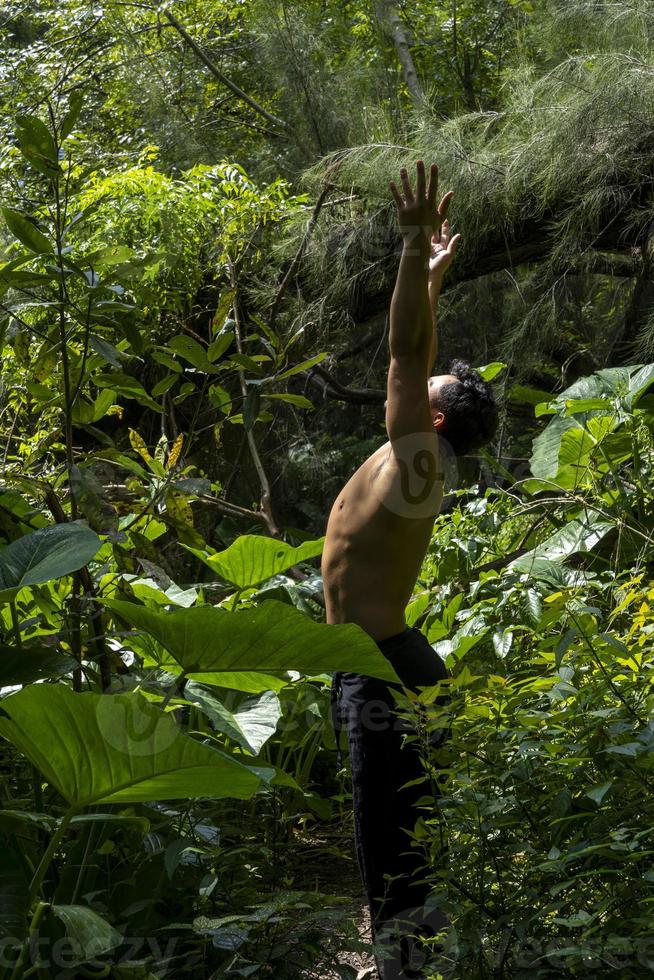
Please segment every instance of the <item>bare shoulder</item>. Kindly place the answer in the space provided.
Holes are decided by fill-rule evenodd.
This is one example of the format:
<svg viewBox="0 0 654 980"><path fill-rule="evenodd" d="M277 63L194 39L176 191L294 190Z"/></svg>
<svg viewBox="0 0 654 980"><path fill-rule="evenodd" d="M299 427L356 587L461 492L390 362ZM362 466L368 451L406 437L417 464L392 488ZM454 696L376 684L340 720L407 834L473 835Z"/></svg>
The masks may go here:
<svg viewBox="0 0 654 980"><path fill-rule="evenodd" d="M368 484L376 479L387 465L392 454L392 448L390 442L387 442L382 445L363 461L344 486L337 501L345 491L363 491Z"/></svg>

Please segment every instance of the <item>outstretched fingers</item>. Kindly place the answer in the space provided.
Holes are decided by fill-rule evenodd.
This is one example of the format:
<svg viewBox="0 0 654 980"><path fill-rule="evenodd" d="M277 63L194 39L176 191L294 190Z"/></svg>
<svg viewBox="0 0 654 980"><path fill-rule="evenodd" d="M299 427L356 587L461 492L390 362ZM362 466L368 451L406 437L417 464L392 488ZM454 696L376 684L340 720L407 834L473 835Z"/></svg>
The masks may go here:
<svg viewBox="0 0 654 980"><path fill-rule="evenodd" d="M398 189L394 181L389 181L389 187L398 208L403 207L404 201L398 190Z"/></svg>
<svg viewBox="0 0 654 980"><path fill-rule="evenodd" d="M440 202L438 206L438 213L442 222L446 217L448 212L449 206L454 195L454 191L448 191L443 197Z"/></svg>
<svg viewBox="0 0 654 980"><path fill-rule="evenodd" d="M461 239L461 233L456 233L449 242L447 248L448 254L453 257L456 253L459 243Z"/></svg>
<svg viewBox="0 0 654 980"><path fill-rule="evenodd" d="M416 196L419 201L424 200L426 183L424 162L420 160L416 162Z"/></svg>
<svg viewBox="0 0 654 980"><path fill-rule="evenodd" d="M443 249L447 248L450 238L451 230L449 221L446 217L443 221L438 230L433 233L431 239L432 247L436 248L439 247Z"/></svg>
<svg viewBox="0 0 654 980"><path fill-rule="evenodd" d="M429 181L427 191L427 198L429 205L433 208L435 207L436 197L438 186L438 168L436 164L432 164L430 167Z"/></svg>
<svg viewBox="0 0 654 980"><path fill-rule="evenodd" d="M405 199L407 203L411 203L414 199L413 193L406 168L401 168L400 175Z"/></svg>

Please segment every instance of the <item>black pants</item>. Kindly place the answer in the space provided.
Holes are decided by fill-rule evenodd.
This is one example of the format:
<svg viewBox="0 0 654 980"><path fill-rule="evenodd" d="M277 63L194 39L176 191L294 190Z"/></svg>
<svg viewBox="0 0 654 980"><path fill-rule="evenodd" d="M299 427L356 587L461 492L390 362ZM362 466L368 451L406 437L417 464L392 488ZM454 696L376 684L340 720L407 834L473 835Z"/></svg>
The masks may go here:
<svg viewBox="0 0 654 980"><path fill-rule="evenodd" d="M420 928L426 925L423 907L430 891L422 881L424 860L418 850L412 847L408 831L413 831L420 812L415 803L430 792L415 742L403 745L409 727L394 712L393 690L400 686L357 674L343 673L335 677L335 691L341 694L333 716L338 736L343 725L347 727L351 767L357 857L370 908L374 940L385 947L385 959L379 963L380 975L386 980L420 975L405 965L407 940L412 931L409 922ZM379 642L378 646L395 670L404 687L415 691L420 687L431 686L448 676L443 663L419 629L407 627L403 632ZM445 918L437 913L428 918L432 930L445 924ZM432 738L432 745L442 741L442 734L436 733ZM404 785L420 779L417 785Z"/></svg>

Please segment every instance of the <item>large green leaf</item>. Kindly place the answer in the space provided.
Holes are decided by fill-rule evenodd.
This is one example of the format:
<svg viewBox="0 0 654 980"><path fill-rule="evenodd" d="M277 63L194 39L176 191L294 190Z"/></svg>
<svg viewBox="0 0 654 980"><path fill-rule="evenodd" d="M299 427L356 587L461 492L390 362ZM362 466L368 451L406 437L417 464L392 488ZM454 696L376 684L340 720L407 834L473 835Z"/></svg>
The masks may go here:
<svg viewBox="0 0 654 980"><path fill-rule="evenodd" d="M528 572L531 579L536 579L545 583L553 589L574 588L584 584L588 579L588 574L579 569L573 569L549 559L535 556L531 552L528 561L520 570Z"/></svg>
<svg viewBox="0 0 654 980"><path fill-rule="evenodd" d="M214 673L194 673L193 678L203 683L218 685L222 688L253 694L269 691L280 691L290 683L287 673L276 674L253 671L223 671L218 675ZM145 667L154 667L172 674L181 674L182 667L166 648L147 632L130 638L130 646L142 660ZM140 601L142 597L137 594L139 590L137 586L135 593ZM152 605L151 597L145 596L148 603Z"/></svg>
<svg viewBox="0 0 654 980"><path fill-rule="evenodd" d="M53 905L50 910L64 925L69 945L67 953L67 961L69 965L82 963L95 958L122 944L124 937L104 919L90 908L78 905Z"/></svg>
<svg viewBox="0 0 654 980"><path fill-rule="evenodd" d="M225 550L209 555L201 550L189 549L215 572L223 578L240 588L255 586L299 563L319 556L322 553L325 537L305 542L295 548L281 541L261 535L242 535Z"/></svg>
<svg viewBox="0 0 654 980"><path fill-rule="evenodd" d="M193 703L198 705L218 730L248 750L254 755L258 754L265 743L274 733L281 715L281 705L278 697L273 691L267 691L255 697L247 698L232 712L216 696L214 692L191 680L185 687L185 697Z"/></svg>
<svg viewBox="0 0 654 980"><path fill-rule="evenodd" d="M551 561L559 561L573 554L590 552L606 535L616 525L601 518L595 511L586 510L569 522L528 553L513 561L509 567L518 571L530 572L533 561L541 558Z"/></svg>
<svg viewBox="0 0 654 980"><path fill-rule="evenodd" d="M39 646L11 646L0 643L0 687L18 684L27 684L39 679L55 677L67 673L76 667L77 663L73 658L62 655L59 649L43 645Z"/></svg>
<svg viewBox="0 0 654 980"><path fill-rule="evenodd" d="M39 254L45 254L53 251L53 246L49 239L22 213L10 208L2 207L2 214L9 229L16 238L33 252Z"/></svg>
<svg viewBox="0 0 654 980"><path fill-rule="evenodd" d="M57 163L57 148L53 137L49 129L36 115L20 114L16 117L17 121L16 134L21 150L27 152L31 155L38 155L46 158L53 163Z"/></svg>
<svg viewBox="0 0 654 980"><path fill-rule="evenodd" d="M593 481L596 476L596 472L591 470L591 461L598 441L582 426L576 425L567 429L561 433L555 463L554 472L550 473L550 478L559 488L572 489ZM529 481L526 488L533 491L541 489L540 485ZM612 421L609 417L604 419L610 425Z"/></svg>
<svg viewBox="0 0 654 980"><path fill-rule="evenodd" d="M288 677L281 673L277 674L266 673L258 671L227 671L223 672L205 671L193 672L191 676L200 683L211 684L228 690L251 694L258 694L268 691L279 692L290 683ZM166 668L170 673L177 674L181 673L182 668L172 656Z"/></svg>
<svg viewBox="0 0 654 980"><path fill-rule="evenodd" d="M634 408L638 401L654 381L654 364L607 368L588 376L580 379L558 396L554 403L557 407L570 401L602 398L618 400L628 409Z"/></svg>
<svg viewBox="0 0 654 980"><path fill-rule="evenodd" d="M7 288L28 289L34 287L46 285L52 282L53 276L39 273L22 270L14 270L8 269L6 265L0 271L0 286L5 292Z"/></svg>
<svg viewBox="0 0 654 980"><path fill-rule="evenodd" d="M183 334L173 337L168 343L168 347L195 367L205 373L214 373L218 370L209 358L206 350L195 340L187 334Z"/></svg>
<svg viewBox="0 0 654 980"><path fill-rule="evenodd" d="M530 465L531 471L538 480L553 480L559 470L559 453L562 437L569 430L581 430L582 426L574 418L556 416L534 440Z"/></svg>
<svg viewBox="0 0 654 980"><path fill-rule="evenodd" d="M33 115L22 114L17 116L16 137L23 156L40 172L50 177L56 178L61 173L57 158L57 149L54 138L45 124L37 117Z"/></svg>
<svg viewBox="0 0 654 980"><path fill-rule="evenodd" d="M97 387L109 388L116 394L129 399L133 399L156 412L162 412L161 406L149 396L139 381L135 378L122 372L110 372L94 375L93 380Z"/></svg>
<svg viewBox="0 0 654 980"><path fill-rule="evenodd" d="M82 522L73 522L45 527L23 536L5 547L0 553L0 601L12 599L22 587L42 583L69 574L80 569L92 559L101 546L101 541L95 532Z"/></svg>
<svg viewBox="0 0 654 980"><path fill-rule="evenodd" d="M620 425L622 420L622 412L632 410L640 399L654 382L654 364L605 369L578 380L549 403L548 410L554 413L554 417L534 441L530 464L533 475L540 480L559 480L559 471L564 469L565 461L561 459L562 445L565 435L573 430L588 430L591 420L604 415L603 435ZM588 450L588 446L577 445L581 437L566 437L568 455L578 449ZM574 486L579 473L565 471L565 486ZM597 442L601 434L594 432L594 438ZM584 465L579 459L576 465Z"/></svg>
<svg viewBox="0 0 654 980"><path fill-rule="evenodd" d="M221 752L198 742L182 733L172 717L149 702L139 693L109 696L90 693L76 694L64 685L34 685L4 699L0 705L0 734L13 743L43 774L51 785L75 808L100 803L122 803L200 797L221 797L250 798L261 783L257 774Z"/></svg>
<svg viewBox="0 0 654 980"><path fill-rule="evenodd" d="M152 635L169 651L188 676L198 678L216 672L214 683L220 683L220 671L283 671L292 669L311 674L327 671L349 671L398 682L397 676L375 642L359 627L353 624L329 625L316 623L291 606L275 600L269 600L256 607L234 612L207 605L165 612L123 601L106 601L106 606L136 627Z"/></svg>

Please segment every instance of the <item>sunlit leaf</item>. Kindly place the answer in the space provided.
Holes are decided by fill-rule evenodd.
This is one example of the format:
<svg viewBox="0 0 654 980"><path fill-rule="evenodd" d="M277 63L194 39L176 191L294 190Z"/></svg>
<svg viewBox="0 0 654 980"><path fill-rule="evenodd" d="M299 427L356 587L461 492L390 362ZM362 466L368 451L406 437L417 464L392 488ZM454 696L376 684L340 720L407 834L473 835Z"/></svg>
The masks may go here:
<svg viewBox="0 0 654 980"><path fill-rule="evenodd" d="M43 774L71 806L78 808L98 803L135 802L196 797L225 797L250 798L261 782L253 772L219 751L202 744L183 734L172 717L136 693L109 696L90 693L76 694L63 685L32 685L4 699L0 707L0 734L13 743Z"/></svg>
<svg viewBox="0 0 654 980"><path fill-rule="evenodd" d="M354 624L327 625L314 622L291 606L274 600L269 600L255 607L233 612L211 606L202 606L165 612L118 600L110 600L105 604L123 619L154 637L171 654L187 675L200 679L200 675L216 674L214 683L220 683L219 672L276 671L295 670L311 674L327 671L350 671L396 681L396 675L376 644L364 631Z"/></svg>
<svg viewBox="0 0 654 980"><path fill-rule="evenodd" d="M216 729L235 741L254 755L258 754L263 746L274 733L281 715L281 706L278 696L271 691L247 698L234 711L230 711L212 691L191 680L185 687L185 698L198 705L211 721Z"/></svg>
<svg viewBox="0 0 654 980"><path fill-rule="evenodd" d="M507 367L507 363L496 361L480 367L475 368L484 381L489 382L493 380L498 375Z"/></svg>
<svg viewBox="0 0 654 980"><path fill-rule="evenodd" d="M96 533L79 521L46 527L27 534L8 545L0 553L0 601L12 599L23 586L33 585L62 577L80 569L92 559L100 547L101 542Z"/></svg>
<svg viewBox="0 0 654 980"><path fill-rule="evenodd" d="M323 361L327 356L326 352L317 355L294 366L276 375L276 380L282 380L306 370Z"/></svg>
<svg viewBox="0 0 654 980"><path fill-rule="evenodd" d="M212 554L199 550L189 549L218 575L240 588L257 585L299 563L319 556L322 552L325 537L304 542L298 546L292 546L284 542L262 535L241 535L226 550Z"/></svg>
<svg viewBox="0 0 654 980"><path fill-rule="evenodd" d="M49 253L53 251L53 244L36 226L33 222L21 213L11 208L2 207L2 214L9 229L19 241L33 252L39 254Z"/></svg>

